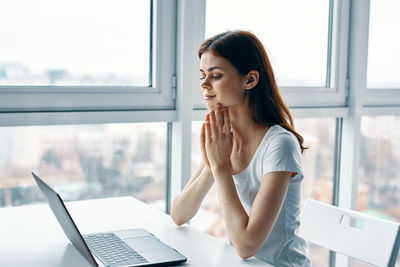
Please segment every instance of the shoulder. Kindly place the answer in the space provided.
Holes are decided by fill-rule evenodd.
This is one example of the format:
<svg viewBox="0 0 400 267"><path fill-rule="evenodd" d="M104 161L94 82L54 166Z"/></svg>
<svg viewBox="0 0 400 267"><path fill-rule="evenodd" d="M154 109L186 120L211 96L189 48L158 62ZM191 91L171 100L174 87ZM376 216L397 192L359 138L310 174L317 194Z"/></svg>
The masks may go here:
<svg viewBox="0 0 400 267"><path fill-rule="evenodd" d="M263 175L270 172L284 171L288 172L297 173L295 177L292 177L291 182L301 181L303 177L302 172L302 159L300 146L298 141L296 137L289 131L279 126L275 125L270 128L271 132L266 137L262 160L263 171Z"/></svg>
<svg viewBox="0 0 400 267"><path fill-rule="evenodd" d="M271 127L267 133L268 134L265 139L265 148L264 152L271 153L275 151L279 151L288 153L291 152L300 152L300 146L298 141L296 137L289 131L280 126L276 125L275 125Z"/></svg>

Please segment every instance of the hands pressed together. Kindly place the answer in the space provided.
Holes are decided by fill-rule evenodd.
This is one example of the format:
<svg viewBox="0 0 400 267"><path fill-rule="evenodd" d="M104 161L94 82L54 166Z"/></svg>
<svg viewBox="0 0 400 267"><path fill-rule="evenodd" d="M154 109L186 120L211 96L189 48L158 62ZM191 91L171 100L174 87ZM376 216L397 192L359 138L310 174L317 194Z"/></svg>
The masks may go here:
<svg viewBox="0 0 400 267"><path fill-rule="evenodd" d="M207 116L201 130L201 149L204 162L216 177L215 172L224 171L229 171L230 175L232 173L232 169L230 157L232 152L233 141L232 136L228 108L221 105L217 104L215 111L211 111Z"/></svg>

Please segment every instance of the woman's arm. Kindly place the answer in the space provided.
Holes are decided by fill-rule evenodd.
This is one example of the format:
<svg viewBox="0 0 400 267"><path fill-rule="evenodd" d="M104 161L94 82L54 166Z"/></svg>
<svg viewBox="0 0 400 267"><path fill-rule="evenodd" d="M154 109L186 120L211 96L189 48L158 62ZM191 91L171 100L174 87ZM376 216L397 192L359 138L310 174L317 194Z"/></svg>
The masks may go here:
<svg viewBox="0 0 400 267"><path fill-rule="evenodd" d="M256 254L264 243L272 228L278 216L285 197L291 176L291 172L276 172L265 174L256 197L253 203L249 216L246 213L239 199L231 174L225 169L214 169L213 172L217 186L218 194L225 222L229 232L231 239L238 254L243 258L248 258Z"/></svg>
<svg viewBox="0 0 400 267"><path fill-rule="evenodd" d="M171 216L176 225L181 225L185 223L191 219L197 212L205 196L211 188L214 182L209 163L205 149L205 128L203 124L200 135L200 146L203 160L197 169L194 173L189 181L182 191L175 197L172 203L171 212Z"/></svg>
<svg viewBox="0 0 400 267"><path fill-rule="evenodd" d="M230 160L230 156L232 149L232 135L229 130L230 126L230 121L227 110L217 106L216 111L207 116L205 126L206 151L210 166L217 188L220 203L226 225L235 248L241 258L248 258L256 254L259 250L269 234L277 218L285 197L292 172L274 172L265 174L253 204L249 216L246 212L241 203L236 190L232 175L232 170Z"/></svg>
<svg viewBox="0 0 400 267"><path fill-rule="evenodd" d="M171 210L171 216L176 225L181 225L185 223L191 219L197 212L205 196L212 186L214 182L212 175L209 168L202 162L194 173L189 181L182 191L175 197L172 203Z"/></svg>

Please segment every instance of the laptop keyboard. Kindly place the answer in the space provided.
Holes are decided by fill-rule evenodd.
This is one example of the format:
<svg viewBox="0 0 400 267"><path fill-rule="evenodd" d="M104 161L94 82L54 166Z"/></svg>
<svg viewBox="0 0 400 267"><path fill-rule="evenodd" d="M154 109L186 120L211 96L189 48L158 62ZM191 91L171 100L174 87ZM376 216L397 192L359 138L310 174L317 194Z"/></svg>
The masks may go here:
<svg viewBox="0 0 400 267"><path fill-rule="evenodd" d="M98 233L100 234L85 235L84 238L88 246L93 253L101 260L104 265L112 267L117 266L131 265L136 264L149 262L129 246L122 240L118 236L113 233Z"/></svg>

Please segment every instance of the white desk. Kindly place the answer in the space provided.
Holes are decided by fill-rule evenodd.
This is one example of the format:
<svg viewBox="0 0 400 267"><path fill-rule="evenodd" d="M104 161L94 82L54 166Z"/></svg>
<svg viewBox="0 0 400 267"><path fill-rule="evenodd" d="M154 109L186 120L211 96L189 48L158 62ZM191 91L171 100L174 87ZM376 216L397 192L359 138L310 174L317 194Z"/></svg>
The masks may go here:
<svg viewBox="0 0 400 267"><path fill-rule="evenodd" d="M77 226L82 234L133 228L144 228L154 234L165 243L176 249L188 258L187 262L178 266L218 267L249 266L271 266L254 257L247 260L242 260L230 245L186 225L177 228L169 216L155 209L132 197L113 198L82 201L67 202L66 205ZM64 234L56 219L47 204L0 209L0 266L4 267L31 266L57 266L90 267L89 263L72 245Z"/></svg>

